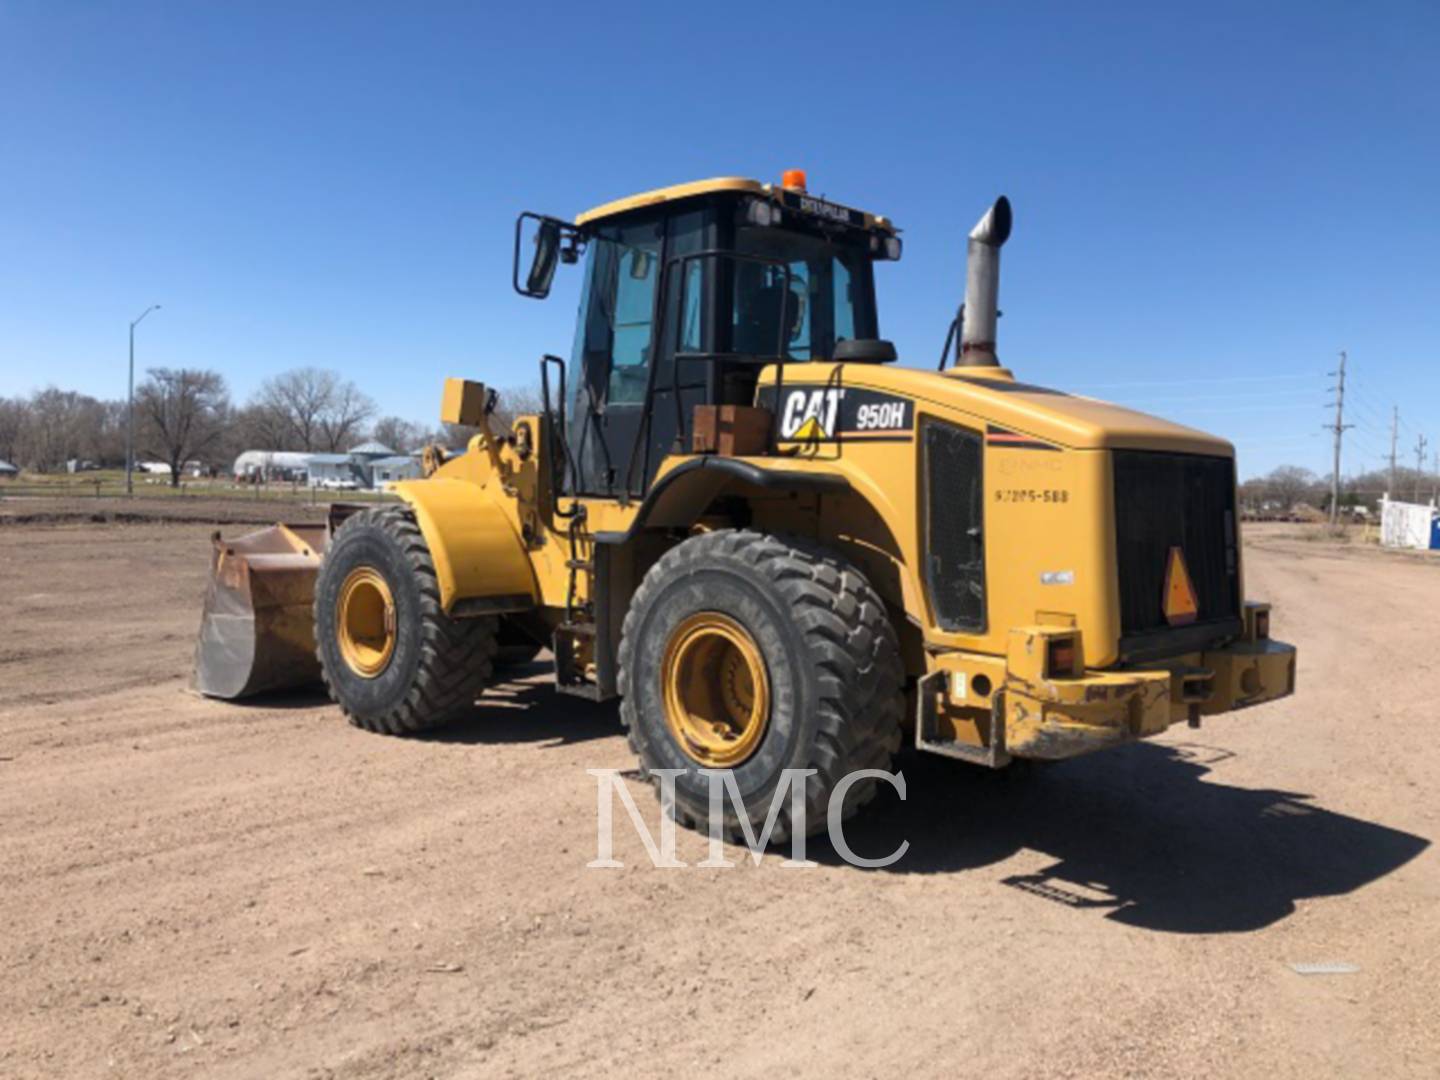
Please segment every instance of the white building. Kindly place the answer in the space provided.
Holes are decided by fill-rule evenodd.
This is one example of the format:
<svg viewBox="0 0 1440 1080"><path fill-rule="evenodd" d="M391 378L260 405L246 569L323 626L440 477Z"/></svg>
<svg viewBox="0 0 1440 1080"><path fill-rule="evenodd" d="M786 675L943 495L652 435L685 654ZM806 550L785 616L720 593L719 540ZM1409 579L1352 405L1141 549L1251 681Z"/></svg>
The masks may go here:
<svg viewBox="0 0 1440 1080"><path fill-rule="evenodd" d="M395 456L395 450L377 441L371 440L360 444L350 449L349 454L355 457L370 460Z"/></svg>
<svg viewBox="0 0 1440 1080"><path fill-rule="evenodd" d="M330 488L335 487L356 489L370 486L369 478L360 461L350 454L318 453L307 455L308 481L310 487Z"/></svg>
<svg viewBox="0 0 1440 1080"><path fill-rule="evenodd" d="M312 487L348 489L381 489L395 481L419 478L423 472L419 457L399 453L377 441L367 441L344 453L315 453L248 450L236 457L232 471L237 480L266 480L305 481Z"/></svg>
<svg viewBox="0 0 1440 1080"><path fill-rule="evenodd" d="M370 486L378 490L392 482L420 478L423 472L421 463L416 457L409 455L395 455L387 457L374 459L367 464L370 477Z"/></svg>
<svg viewBox="0 0 1440 1080"><path fill-rule="evenodd" d="M249 450L239 454L232 467L232 474L237 481L256 480L294 480L305 479L311 454L302 452L286 452Z"/></svg>
<svg viewBox="0 0 1440 1080"><path fill-rule="evenodd" d="M1381 503L1381 542L1384 546L1425 550L1440 547L1440 518L1434 505L1405 503L1391 500L1386 496Z"/></svg>

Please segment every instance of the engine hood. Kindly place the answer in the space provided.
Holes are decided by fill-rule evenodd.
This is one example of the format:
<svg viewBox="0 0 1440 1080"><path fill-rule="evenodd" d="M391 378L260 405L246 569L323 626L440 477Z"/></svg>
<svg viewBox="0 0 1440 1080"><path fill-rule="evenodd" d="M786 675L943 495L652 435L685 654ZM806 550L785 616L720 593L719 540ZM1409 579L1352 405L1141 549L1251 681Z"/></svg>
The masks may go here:
<svg viewBox="0 0 1440 1080"><path fill-rule="evenodd" d="M962 414L978 425L991 424L1069 448L1083 450L1140 449L1234 457L1234 446L1224 439L1155 416L1093 398L1015 380L1007 369L991 367L978 374L976 368L953 368L941 373L898 367L817 362L785 365L784 386L817 385L832 387L863 387L907 397ZM762 383L774 383L775 369L771 366L762 377Z"/></svg>

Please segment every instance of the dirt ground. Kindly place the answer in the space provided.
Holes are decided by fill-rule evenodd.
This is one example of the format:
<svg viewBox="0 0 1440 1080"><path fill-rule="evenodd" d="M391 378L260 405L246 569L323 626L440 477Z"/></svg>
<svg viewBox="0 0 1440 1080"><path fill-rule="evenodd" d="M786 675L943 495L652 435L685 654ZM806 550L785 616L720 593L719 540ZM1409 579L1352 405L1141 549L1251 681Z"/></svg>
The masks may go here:
<svg viewBox="0 0 1440 1080"><path fill-rule="evenodd" d="M812 869L783 869L778 854L731 869L703 869L704 839L681 832L682 869L654 870L628 827L615 833L624 870L595 870L595 768L632 766L612 709L552 697L539 674L502 687L455 728L431 739L389 740L352 729L314 693L237 706L199 699L185 690L211 530L205 523L60 523L0 524L0 1077L324 1077L665 1074L697 1070L742 1076L1434 1076L1440 1053L1440 865L1430 842L1439 832L1440 563L1297 537L1297 526L1252 530L1247 539L1248 593L1275 601L1274 634L1300 645L1299 696L1128 749L1013 776L905 755L908 800L886 799L850 831L856 850L878 856L909 840L907 857L886 870L856 870L818 843ZM1297 974L1301 963L1354 964L1347 974ZM649 792L631 784L642 809L654 811Z"/></svg>

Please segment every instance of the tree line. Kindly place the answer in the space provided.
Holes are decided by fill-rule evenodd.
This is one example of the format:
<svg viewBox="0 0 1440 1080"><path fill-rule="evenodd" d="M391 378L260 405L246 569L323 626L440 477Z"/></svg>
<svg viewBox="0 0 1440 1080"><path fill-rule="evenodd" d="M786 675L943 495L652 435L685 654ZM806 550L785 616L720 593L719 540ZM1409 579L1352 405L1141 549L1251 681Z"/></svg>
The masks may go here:
<svg viewBox="0 0 1440 1080"><path fill-rule="evenodd" d="M319 452L345 452L363 441L374 440L404 454L432 442L449 448L462 447L475 431L450 425L431 428L394 415L382 415L375 401L337 371L309 367L290 370L266 380L243 406L233 403L224 375L208 369L151 368L134 391L134 460L168 464L171 485L178 485L184 466L194 463L223 473L244 450ZM37 473L64 471L70 461L88 462L100 467L123 467L126 457L128 408L125 400L104 400L52 386L23 397L0 398L0 459ZM497 418L507 424L516 414L540 411L538 391L524 387L502 392Z"/></svg>
<svg viewBox="0 0 1440 1080"><path fill-rule="evenodd" d="M375 401L337 371L305 367L267 378L244 405L233 404L224 376L212 370L151 368L135 392L135 460L160 461L170 466L170 482L177 485L188 462L224 472L244 450L319 452L342 452L371 439L404 454L431 443L455 449L466 445L475 430L449 425L430 427L393 415L382 415ZM87 461L103 468L125 465L127 409L125 400L103 400L51 386L25 397L0 398L0 459L37 473L63 471L70 460ZM1239 486L1242 510L1291 512L1300 505L1329 510L1330 480L1300 466L1284 465ZM1398 466L1392 491L1389 470L1376 470L1342 479L1340 506L1375 506L1387 489L1396 499L1428 501L1440 485L1435 474ZM516 415L541 411L539 389L526 386L501 391L496 417L506 427Z"/></svg>
<svg viewBox="0 0 1440 1080"><path fill-rule="evenodd" d="M1278 512L1289 513L1302 506L1328 512L1332 496L1331 479L1299 466L1283 464L1265 475L1248 480L1240 485L1239 496L1242 509L1252 513ZM1373 470L1341 478L1338 504L1343 508L1365 507L1374 511L1387 491L1394 500L1428 502L1440 489L1440 478L1436 474L1397 465L1392 483L1390 469Z"/></svg>

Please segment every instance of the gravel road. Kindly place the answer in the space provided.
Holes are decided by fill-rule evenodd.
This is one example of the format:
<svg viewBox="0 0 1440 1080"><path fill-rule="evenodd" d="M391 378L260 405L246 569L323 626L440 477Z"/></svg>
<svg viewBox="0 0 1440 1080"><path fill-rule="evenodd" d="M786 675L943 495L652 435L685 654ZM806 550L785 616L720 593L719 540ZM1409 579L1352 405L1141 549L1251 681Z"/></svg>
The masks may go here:
<svg viewBox="0 0 1440 1080"><path fill-rule="evenodd" d="M1247 535L1248 592L1275 602L1273 633L1301 647L1297 697L1131 748L1047 768L992 774L940 760L902 757L909 798L885 797L850 833L856 850L879 855L908 839L908 855L886 870L856 870L817 844L808 870L730 852L735 869L703 869L704 839L680 834L682 869L654 870L633 832L616 831L621 870L586 869L596 844L594 769L632 766L613 709L553 697L537 666L438 737L404 740L362 734L313 692L236 706L199 699L185 689L206 566L209 527L198 523L0 523L0 942L0 1075L7 1077L332 1077L670 1074L697 1069L735 1076L1435 1076L1440 1047L1440 867L1430 841L1439 832L1440 562L1303 537L1293 525ZM1353 965L1343 974L1297 974L1305 962Z"/></svg>

